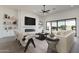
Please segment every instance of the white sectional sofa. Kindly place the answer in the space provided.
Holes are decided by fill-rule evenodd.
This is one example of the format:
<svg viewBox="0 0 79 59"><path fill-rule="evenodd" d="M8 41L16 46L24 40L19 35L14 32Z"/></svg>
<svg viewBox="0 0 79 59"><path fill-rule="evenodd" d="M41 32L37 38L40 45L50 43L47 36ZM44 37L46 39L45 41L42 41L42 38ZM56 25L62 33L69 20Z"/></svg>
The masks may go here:
<svg viewBox="0 0 79 59"><path fill-rule="evenodd" d="M66 53L70 52L71 49L74 43L74 31L56 31L58 32L53 32L56 36L57 37L60 39L56 47L58 52L61 53Z"/></svg>
<svg viewBox="0 0 79 59"><path fill-rule="evenodd" d="M71 49L74 43L74 31L55 31L53 32L58 39L59 37L59 41L57 45L56 44L57 52L62 53L66 53L70 52ZM42 41L35 39L34 38L35 45L36 43L36 48L33 48L31 44L28 49L30 49L29 52L41 52L45 53L47 51L48 45L46 41L47 40ZM17 34L17 39L19 40L23 47L25 47L26 43L27 42L23 42L22 39L25 34L21 33L17 32L19 33L15 33ZM26 39L26 41L27 41L27 40Z"/></svg>

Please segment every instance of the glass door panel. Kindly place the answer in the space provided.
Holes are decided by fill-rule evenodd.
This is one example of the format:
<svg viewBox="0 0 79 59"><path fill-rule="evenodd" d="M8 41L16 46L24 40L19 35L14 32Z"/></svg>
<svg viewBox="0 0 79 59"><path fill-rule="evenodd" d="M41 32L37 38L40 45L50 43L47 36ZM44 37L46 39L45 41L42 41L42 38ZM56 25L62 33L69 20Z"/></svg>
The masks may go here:
<svg viewBox="0 0 79 59"><path fill-rule="evenodd" d="M66 27L65 20L63 21L58 21L58 30L66 30Z"/></svg>
<svg viewBox="0 0 79 59"><path fill-rule="evenodd" d="M66 20L66 30L75 30L76 28L76 24L75 20Z"/></svg>
<svg viewBox="0 0 79 59"><path fill-rule="evenodd" d="M74 31L74 35L76 36L77 35L76 26L76 20L74 19L75 20L70 19L72 20L66 20L66 30L70 30Z"/></svg>
<svg viewBox="0 0 79 59"><path fill-rule="evenodd" d="M51 22L47 22L47 27L48 31L51 26Z"/></svg>
<svg viewBox="0 0 79 59"><path fill-rule="evenodd" d="M57 23L58 22L54 21L53 20L51 29L53 30L57 30Z"/></svg>

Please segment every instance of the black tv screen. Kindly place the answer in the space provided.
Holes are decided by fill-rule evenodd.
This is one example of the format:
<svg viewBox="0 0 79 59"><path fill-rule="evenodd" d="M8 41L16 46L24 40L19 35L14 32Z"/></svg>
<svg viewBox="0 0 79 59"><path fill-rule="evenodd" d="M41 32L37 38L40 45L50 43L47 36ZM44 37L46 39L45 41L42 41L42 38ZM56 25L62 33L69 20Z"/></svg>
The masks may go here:
<svg viewBox="0 0 79 59"><path fill-rule="evenodd" d="M35 25L36 23L35 18L27 17L25 17L25 25Z"/></svg>

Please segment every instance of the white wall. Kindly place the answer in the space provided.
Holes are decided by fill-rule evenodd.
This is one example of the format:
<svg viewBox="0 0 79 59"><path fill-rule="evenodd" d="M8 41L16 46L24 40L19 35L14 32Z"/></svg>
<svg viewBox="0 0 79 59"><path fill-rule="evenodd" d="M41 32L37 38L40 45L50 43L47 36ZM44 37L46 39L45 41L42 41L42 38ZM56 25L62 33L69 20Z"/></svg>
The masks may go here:
<svg viewBox="0 0 79 59"><path fill-rule="evenodd" d="M40 29L38 23L39 23L39 19L40 20L38 16L31 12L26 10L19 10L21 9L17 10L19 11L11 9L4 7L0 6L0 38L1 38L14 35L13 30L9 30L8 32L4 29L4 25L3 24L4 20L3 17L4 19L4 14L8 14L10 16L15 16L17 18L18 24L18 29L23 32L24 32L25 27L26 28L29 29L33 28L31 29L35 29L38 33L38 31L41 31L41 27ZM36 26L25 26L24 23L24 18L25 16L30 17L36 18Z"/></svg>
<svg viewBox="0 0 79 59"><path fill-rule="evenodd" d="M72 18L76 17L77 19L77 36L79 36L79 8L74 8L76 9L72 9L64 11L54 14L47 16L46 16L44 24L45 29L46 27L46 21L55 20L59 20L63 19Z"/></svg>
<svg viewBox="0 0 79 59"><path fill-rule="evenodd" d="M25 32L24 29L35 29L36 31L40 31L38 23L39 23L39 17L33 13L29 11L25 10L18 10L18 29L23 32ZM36 25L34 26L35 25L32 26L28 26L30 25L26 26L24 24L24 18L25 16L35 18L36 20Z"/></svg>
<svg viewBox="0 0 79 59"><path fill-rule="evenodd" d="M11 30L7 32L4 28L3 21L4 23L4 14L6 14L12 17L13 16L17 17L17 12L14 10L0 6L0 38L6 37L9 36L14 35L12 31Z"/></svg>

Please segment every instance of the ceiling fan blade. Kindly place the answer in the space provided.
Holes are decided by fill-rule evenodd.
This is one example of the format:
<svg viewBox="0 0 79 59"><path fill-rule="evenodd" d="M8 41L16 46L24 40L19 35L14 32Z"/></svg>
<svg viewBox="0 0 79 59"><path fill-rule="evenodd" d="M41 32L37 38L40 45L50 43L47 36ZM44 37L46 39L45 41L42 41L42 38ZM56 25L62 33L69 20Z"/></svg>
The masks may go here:
<svg viewBox="0 0 79 59"><path fill-rule="evenodd" d="M40 14L41 13L45 14L43 13L47 13L51 10L46 10L46 6L44 4L43 7L45 9L41 10Z"/></svg>

